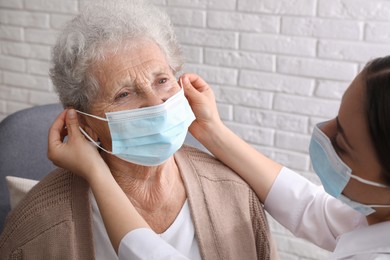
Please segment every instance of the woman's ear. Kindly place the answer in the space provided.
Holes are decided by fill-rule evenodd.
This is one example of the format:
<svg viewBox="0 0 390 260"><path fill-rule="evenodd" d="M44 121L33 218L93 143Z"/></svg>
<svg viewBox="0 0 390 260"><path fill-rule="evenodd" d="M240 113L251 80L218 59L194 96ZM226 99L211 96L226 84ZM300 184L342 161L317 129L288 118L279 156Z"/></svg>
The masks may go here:
<svg viewBox="0 0 390 260"><path fill-rule="evenodd" d="M96 142L100 141L99 140L97 133L90 127L88 123L85 119L83 115L78 115L79 123L81 128L88 134L90 138Z"/></svg>

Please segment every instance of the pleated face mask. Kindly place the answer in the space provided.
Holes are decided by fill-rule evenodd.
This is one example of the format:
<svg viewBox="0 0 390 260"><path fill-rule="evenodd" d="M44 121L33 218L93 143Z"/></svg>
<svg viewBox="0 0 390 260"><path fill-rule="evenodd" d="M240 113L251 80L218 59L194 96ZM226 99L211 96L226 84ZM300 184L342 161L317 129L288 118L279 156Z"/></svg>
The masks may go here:
<svg viewBox="0 0 390 260"><path fill-rule="evenodd" d="M172 156L183 144L187 134L188 128L195 119L195 117L187 100L184 95L184 91L182 87L181 90L168 99L163 104L137 109L105 113L106 118L95 116L79 111L76 112L101 120L108 122L112 143L112 151L108 151L102 147L96 142L80 127L81 132L93 143L105 152L112 154L124 160L135 164L147 166L153 166L160 165Z"/></svg>
<svg viewBox="0 0 390 260"><path fill-rule="evenodd" d="M368 185L384 188L390 188L390 187L384 184L366 180L353 174L351 168L343 162L334 149L328 136L320 129L325 122L316 125L313 131L309 150L313 168L316 173L319 177L324 188L327 193L343 202L362 214L367 215L374 213L376 208L383 207L390 207L390 205L366 205L352 200L342 194L343 191L351 178Z"/></svg>

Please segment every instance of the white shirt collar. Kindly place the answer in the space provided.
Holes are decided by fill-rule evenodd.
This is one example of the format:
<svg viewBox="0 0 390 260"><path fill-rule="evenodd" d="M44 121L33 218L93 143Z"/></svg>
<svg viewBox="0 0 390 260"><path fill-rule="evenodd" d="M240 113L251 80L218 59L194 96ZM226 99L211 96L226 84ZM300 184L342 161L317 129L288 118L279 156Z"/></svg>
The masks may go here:
<svg viewBox="0 0 390 260"><path fill-rule="evenodd" d="M190 213L190 209L187 200L186 200L176 219L168 229L160 235L161 238L181 253L190 259L201 260L199 247L195 235L195 230ZM105 228L97 203L91 190L90 189L89 195L92 208L92 222L93 236L96 260L102 259L118 259L118 258L112 246ZM144 257L141 259L148 259L148 252L141 252ZM138 240L142 239L143 232L137 234L140 236ZM134 249L130 244L129 249Z"/></svg>
<svg viewBox="0 0 390 260"><path fill-rule="evenodd" d="M372 256L388 254L390 257L390 221L384 222L357 229L342 235L338 238L338 242L335 250L331 257L332 259L349 258L354 256L363 255L367 256L372 255Z"/></svg>

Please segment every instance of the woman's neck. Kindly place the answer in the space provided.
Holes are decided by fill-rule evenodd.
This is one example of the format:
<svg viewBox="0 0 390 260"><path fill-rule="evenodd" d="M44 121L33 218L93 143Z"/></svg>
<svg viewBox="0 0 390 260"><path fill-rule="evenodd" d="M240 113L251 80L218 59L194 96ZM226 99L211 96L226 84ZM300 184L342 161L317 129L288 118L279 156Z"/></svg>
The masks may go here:
<svg viewBox="0 0 390 260"><path fill-rule="evenodd" d="M186 198L185 188L177 165L173 157L163 164L158 166L149 167L132 164L115 157L116 158L110 158L106 161L116 181L126 194L137 210L154 230L159 233L164 232L173 222L180 210Z"/></svg>

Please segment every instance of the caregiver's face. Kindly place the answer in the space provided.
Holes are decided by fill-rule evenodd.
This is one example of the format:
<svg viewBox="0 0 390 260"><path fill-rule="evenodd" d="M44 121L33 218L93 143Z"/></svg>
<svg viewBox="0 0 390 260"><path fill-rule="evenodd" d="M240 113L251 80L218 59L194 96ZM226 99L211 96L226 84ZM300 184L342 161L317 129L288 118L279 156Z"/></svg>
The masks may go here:
<svg viewBox="0 0 390 260"><path fill-rule="evenodd" d="M162 103L170 97L179 91L180 88L164 55L158 45L149 40L140 40L140 41L109 55L104 61L98 64L94 71L100 86L99 92L96 100L92 105L91 114L97 115L105 118L105 113L109 112L133 109L157 105ZM96 132L103 146L111 150L111 141L107 123L102 121L87 118L88 123L92 129Z"/></svg>
<svg viewBox="0 0 390 260"><path fill-rule="evenodd" d="M385 183L381 177L381 167L377 157L369 132L368 123L365 110L365 98L366 100L365 87L362 76L360 73L350 85L344 94L337 118L332 120L327 124L322 127L322 129L332 142L333 146L341 159L351 168L353 174L368 180L380 183ZM347 196L359 202L366 204L384 204L378 198L378 192L386 192L384 188L373 187L351 179L343 192Z"/></svg>

